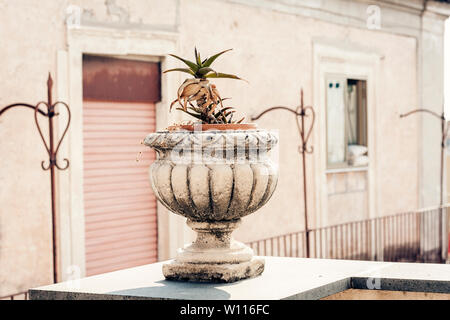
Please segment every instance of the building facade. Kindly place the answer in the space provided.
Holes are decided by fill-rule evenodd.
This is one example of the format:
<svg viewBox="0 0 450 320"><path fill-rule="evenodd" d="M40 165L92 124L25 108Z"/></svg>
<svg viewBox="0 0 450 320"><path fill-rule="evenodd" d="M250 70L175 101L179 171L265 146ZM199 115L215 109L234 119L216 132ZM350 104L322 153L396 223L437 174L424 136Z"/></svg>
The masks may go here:
<svg viewBox="0 0 450 320"><path fill-rule="evenodd" d="M440 114L443 110L444 23L450 13L450 5L445 2L413 0L358 1L338 0L323 1L183 0L105 0L42 0L38 6L31 0L0 0L0 72L3 76L0 88L0 106L21 101L35 104L46 97L45 84L49 70L55 79L55 99L67 102L72 112L70 129L59 151L60 159L70 159L70 169L57 173L57 242L58 280L106 271L106 266L127 267L124 261L133 260L136 264L173 257L177 248L193 238L182 218L171 214L153 199L143 176L154 156L138 144L146 132L163 129L186 118L168 108L183 77L176 74L161 74L160 70L180 66L168 53L192 57L194 45L206 56L231 47L235 49L216 61L217 70L237 74L250 82L219 80L215 82L224 97L232 97L229 103L248 119L266 108L276 105L297 107L301 87L304 91L305 104L313 107L316 115L311 137L312 153L306 156L306 166L309 228L387 215L439 204L440 125L423 114L401 119L399 115L424 105ZM52 259L50 185L48 172L40 170L39 161L46 159L46 153L35 127L31 110L8 110L0 119L0 297L52 282ZM234 236L241 241L250 241L304 229L303 178L296 119L282 112L274 112L257 121L260 127L278 130L280 141L278 153L280 177L274 196L260 212L246 218ZM149 89L158 81L159 96L145 95L139 101L135 94L107 96L88 95L87 79L96 79L104 62L110 73L131 72L131 78L122 77L124 83L136 78L146 81ZM62 112L57 121L57 132L61 135L68 117ZM139 225L154 232L140 236ZM138 163L135 158L140 150L144 155ZM120 202L120 198L133 199L132 203ZM152 252L151 257L141 254L147 250ZM116 237L113 245L107 237ZM115 179L119 174L129 178ZM113 248L110 255L102 253Z"/></svg>

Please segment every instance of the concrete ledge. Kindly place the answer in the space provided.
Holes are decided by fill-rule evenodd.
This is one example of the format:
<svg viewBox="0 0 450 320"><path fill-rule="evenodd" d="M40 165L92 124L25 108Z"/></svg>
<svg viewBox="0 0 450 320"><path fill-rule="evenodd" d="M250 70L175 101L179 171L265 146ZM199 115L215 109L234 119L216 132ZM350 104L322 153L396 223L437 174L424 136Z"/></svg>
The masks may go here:
<svg viewBox="0 0 450 320"><path fill-rule="evenodd" d="M320 299L350 289L384 290L443 293L450 294L450 265L441 264L395 263L363 261L265 257L266 264L265 271L261 276L229 284L166 281L162 273L162 262L85 278L32 289L28 292L31 300L85 299L92 300L100 299L115 300L143 299L158 300L162 299L197 300L237 300Z"/></svg>

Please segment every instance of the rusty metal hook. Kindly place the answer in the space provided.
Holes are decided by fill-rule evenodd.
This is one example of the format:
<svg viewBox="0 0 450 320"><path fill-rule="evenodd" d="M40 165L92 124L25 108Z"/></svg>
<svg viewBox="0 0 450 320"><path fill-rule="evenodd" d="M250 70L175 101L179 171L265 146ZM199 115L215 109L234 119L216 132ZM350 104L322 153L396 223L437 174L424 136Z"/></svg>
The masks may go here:
<svg viewBox="0 0 450 320"><path fill-rule="evenodd" d="M69 166L69 160L65 158L64 160L66 163L65 167L58 166L57 158L57 154L59 150L61 144L68 130L71 120L71 114L70 109L66 103L61 101L56 101L53 105L49 106L48 102L40 101L34 108L35 111L34 114L35 123L39 134L49 157L49 161L48 166L44 166L45 161L42 161L41 164L42 169L46 171L50 169L53 165L60 170L66 170ZM37 118L37 114L40 110L39 108L42 104L46 106L48 111L45 115L48 117L58 116L61 113L55 113L54 110L57 105L62 105L66 108L68 115L68 119L67 124L59 141L55 150L51 150L44 137L42 131L41 127ZM54 139L51 136L50 139Z"/></svg>
<svg viewBox="0 0 450 320"><path fill-rule="evenodd" d="M26 107L34 110L35 108L36 107L29 104L23 103L16 103L7 106L0 110L0 116L9 109L16 107ZM43 115L45 116L49 116L45 112L39 109L38 112Z"/></svg>
<svg viewBox="0 0 450 320"><path fill-rule="evenodd" d="M313 146L308 147L308 142L310 138L314 125L315 119L315 114L314 110L311 106L303 107L302 105L297 108L297 113L296 122L298 131L302 141L301 140L302 144L298 148L299 153L309 153L309 154L313 153ZM307 112L309 110L312 117L311 123L305 137L304 117L308 117Z"/></svg>
<svg viewBox="0 0 450 320"><path fill-rule="evenodd" d="M50 149L45 140L37 118L37 114L39 109L39 106L42 104L46 106L48 111L46 115L48 117L50 116L50 112L48 103L43 101L40 101L34 108L35 112L34 113L34 117L36 126L42 141L50 158L51 158L51 153ZM43 164L41 164L42 168L45 170L48 170L48 168L46 169L43 167ZM49 165L51 165L51 160L50 163Z"/></svg>
<svg viewBox="0 0 450 320"><path fill-rule="evenodd" d="M44 171L46 171L50 169L52 165L52 161L50 160L49 159L49 163L47 167L44 166L45 160L41 161L41 166Z"/></svg>
<svg viewBox="0 0 450 320"><path fill-rule="evenodd" d="M305 153L312 154L314 150L313 146L309 146L309 147L305 145L304 146L300 145L299 147L298 145L298 152L302 154L303 153Z"/></svg>
<svg viewBox="0 0 450 320"><path fill-rule="evenodd" d="M66 162L66 163L65 167L61 167L59 166L57 161L55 161L55 165L58 169L62 171L66 170L69 166L70 163L68 159L66 158L65 158L62 160Z"/></svg>
<svg viewBox="0 0 450 320"><path fill-rule="evenodd" d="M56 167L60 170L66 170L69 166L69 161L66 157L64 160L66 162L66 166L64 167L60 167L57 162L57 154L59 150L61 144L68 130L71 120L71 114L69 106L64 102L60 101L56 101L52 106L52 110L53 109L58 105L62 105L66 108L68 115L68 120L66 126L60 139L58 142L56 149L54 153L55 162L54 163ZM54 115L59 115L59 113L58 113Z"/></svg>

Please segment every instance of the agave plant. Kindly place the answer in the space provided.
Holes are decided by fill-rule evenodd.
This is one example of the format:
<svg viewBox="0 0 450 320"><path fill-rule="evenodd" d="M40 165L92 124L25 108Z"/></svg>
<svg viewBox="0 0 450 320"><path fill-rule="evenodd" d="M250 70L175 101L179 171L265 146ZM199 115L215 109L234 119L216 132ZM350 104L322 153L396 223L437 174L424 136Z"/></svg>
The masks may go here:
<svg viewBox="0 0 450 320"><path fill-rule="evenodd" d="M238 121L233 121L233 115L236 111L231 107L223 107L223 101L227 99L222 99L215 85L209 83L209 78L225 78L243 80L235 75L218 72L211 68L212 63L221 55L233 49L224 50L202 61L199 53L195 47L194 53L195 57L195 62L193 62L172 54L169 55L180 60L188 66L188 68L175 68L164 71L164 73L176 71L183 72L191 75L193 78L186 79L177 91L177 98L170 104L170 111L174 104L178 103L181 106L176 108L198 119L207 124L216 123L222 124L235 123L240 123L245 119L243 118Z"/></svg>

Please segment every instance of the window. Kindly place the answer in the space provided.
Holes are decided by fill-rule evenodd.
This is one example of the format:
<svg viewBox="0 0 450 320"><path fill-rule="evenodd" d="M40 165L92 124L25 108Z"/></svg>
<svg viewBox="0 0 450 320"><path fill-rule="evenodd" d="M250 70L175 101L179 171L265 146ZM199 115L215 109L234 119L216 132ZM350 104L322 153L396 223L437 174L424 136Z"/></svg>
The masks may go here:
<svg viewBox="0 0 450 320"><path fill-rule="evenodd" d="M341 77L331 77L327 79L326 86L327 150L327 166L329 169L353 166L367 166L369 160L367 152L367 89L366 80L352 79Z"/></svg>

